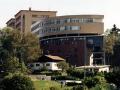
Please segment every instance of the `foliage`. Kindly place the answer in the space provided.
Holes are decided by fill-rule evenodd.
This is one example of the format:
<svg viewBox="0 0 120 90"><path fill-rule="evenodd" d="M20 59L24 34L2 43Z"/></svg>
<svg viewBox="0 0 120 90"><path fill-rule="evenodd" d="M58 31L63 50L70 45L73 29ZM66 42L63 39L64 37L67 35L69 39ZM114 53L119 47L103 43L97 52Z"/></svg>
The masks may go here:
<svg viewBox="0 0 120 90"><path fill-rule="evenodd" d="M118 35L117 37L114 33L112 34L107 34L109 35L105 36L104 41L105 39L105 49L106 53L112 53L113 55L113 48L117 42L118 40Z"/></svg>
<svg viewBox="0 0 120 90"><path fill-rule="evenodd" d="M40 51L39 38L34 35L31 33L29 33L25 34L20 32L20 31L9 28L6 28L2 30L2 34L0 39L1 43L2 49L8 52L8 55L12 56L16 56L20 59L25 60L23 61L28 61L33 60L39 57L40 53Z"/></svg>
<svg viewBox="0 0 120 90"><path fill-rule="evenodd" d="M116 71L118 72L110 72L105 74L105 79L106 79L108 83L112 83L116 85L118 87L120 87L120 71Z"/></svg>
<svg viewBox="0 0 120 90"><path fill-rule="evenodd" d="M1 83L1 89L4 90L35 90L33 84L33 83L30 78L27 77L23 75L19 74L13 74L15 75L8 76L3 79Z"/></svg>
<svg viewBox="0 0 120 90"><path fill-rule="evenodd" d="M83 82L84 84L85 85L89 88L95 87L95 85L100 83L99 79L95 77L86 77Z"/></svg>
<svg viewBox="0 0 120 90"><path fill-rule="evenodd" d="M15 30L11 28L3 28L1 32L2 32L1 36L0 37L0 57L1 55L0 59L1 61L0 63L4 66L2 67L7 67L7 63L9 66L11 71L11 68L13 68L12 70L18 71L17 70L21 67L22 67L21 69L22 71L25 71L25 68L24 70L23 69L28 62L35 60L40 56L41 52L39 41L39 38L31 33L29 33L25 34L17 30ZM15 63L17 64L14 64Z"/></svg>
<svg viewBox="0 0 120 90"><path fill-rule="evenodd" d="M62 61L58 63L58 68L61 68L63 72L64 72L69 69L69 64L67 62L63 61Z"/></svg>
<svg viewBox="0 0 120 90"><path fill-rule="evenodd" d="M103 83L105 84L98 84L94 87L89 90L116 90L116 88L107 83Z"/></svg>
<svg viewBox="0 0 120 90"><path fill-rule="evenodd" d="M88 90L88 88L87 87L82 85L77 85L79 86L75 86L74 85L73 90Z"/></svg>
<svg viewBox="0 0 120 90"><path fill-rule="evenodd" d="M20 67L19 68L20 63L19 65L19 59L15 57L12 57L8 58L8 59L4 66L5 66L7 72L9 72L13 73L17 71L19 71Z"/></svg>
<svg viewBox="0 0 120 90"><path fill-rule="evenodd" d="M73 76L71 77L76 77L82 79L84 78L84 71L82 70L77 69L73 68L75 69L69 68L71 69L67 70L68 75Z"/></svg>
<svg viewBox="0 0 120 90"><path fill-rule="evenodd" d="M105 34L105 39L104 37L105 42L105 46L106 60L107 64L113 65L112 66L112 67L115 66L119 66L120 65L119 60L120 56L119 58L120 54L119 55L120 47L120 34L118 33L120 30L120 29L115 26L117 25L113 25L113 27L111 30L110 29L108 34Z"/></svg>
<svg viewBox="0 0 120 90"><path fill-rule="evenodd" d="M7 61L4 65L6 72L10 73L14 73L18 72L25 73L27 72L27 69L24 63L25 62L22 62L20 63L18 58L14 57L10 57L10 59L9 57Z"/></svg>

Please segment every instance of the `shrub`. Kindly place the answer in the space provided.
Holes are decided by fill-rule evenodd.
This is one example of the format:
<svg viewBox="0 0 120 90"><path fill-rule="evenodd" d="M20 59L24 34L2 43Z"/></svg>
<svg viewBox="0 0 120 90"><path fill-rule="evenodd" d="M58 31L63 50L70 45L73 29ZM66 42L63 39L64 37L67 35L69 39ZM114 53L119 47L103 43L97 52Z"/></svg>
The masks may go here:
<svg viewBox="0 0 120 90"><path fill-rule="evenodd" d="M99 79L94 77L86 77L83 82L88 88L96 87L94 86L99 83Z"/></svg>
<svg viewBox="0 0 120 90"><path fill-rule="evenodd" d="M89 90L116 90L116 88L107 83L104 84L100 85L102 84L98 84L94 87Z"/></svg>
<svg viewBox="0 0 120 90"><path fill-rule="evenodd" d="M82 79L84 78L84 71L82 70L72 69L68 69L70 70L67 70L68 75Z"/></svg>
<svg viewBox="0 0 120 90"><path fill-rule="evenodd" d="M86 86L80 85L76 86L75 87L74 85L73 90L88 90Z"/></svg>
<svg viewBox="0 0 120 90"><path fill-rule="evenodd" d="M20 74L13 74L15 75L10 75L6 77L2 80L1 85L0 85L2 90L35 90L33 84L33 83L30 78Z"/></svg>
<svg viewBox="0 0 120 90"><path fill-rule="evenodd" d="M119 87L120 89L120 72L118 71L116 72L110 72L105 74L105 79L106 79L108 83L112 83L116 85L118 89Z"/></svg>

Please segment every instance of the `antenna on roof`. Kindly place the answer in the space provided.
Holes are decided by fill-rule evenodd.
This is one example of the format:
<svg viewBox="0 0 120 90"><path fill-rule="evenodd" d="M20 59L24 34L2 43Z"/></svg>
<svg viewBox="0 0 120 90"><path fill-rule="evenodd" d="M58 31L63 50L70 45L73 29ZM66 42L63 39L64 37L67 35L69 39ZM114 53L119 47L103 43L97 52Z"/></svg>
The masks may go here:
<svg viewBox="0 0 120 90"><path fill-rule="evenodd" d="M31 11L31 7L29 7L29 11Z"/></svg>

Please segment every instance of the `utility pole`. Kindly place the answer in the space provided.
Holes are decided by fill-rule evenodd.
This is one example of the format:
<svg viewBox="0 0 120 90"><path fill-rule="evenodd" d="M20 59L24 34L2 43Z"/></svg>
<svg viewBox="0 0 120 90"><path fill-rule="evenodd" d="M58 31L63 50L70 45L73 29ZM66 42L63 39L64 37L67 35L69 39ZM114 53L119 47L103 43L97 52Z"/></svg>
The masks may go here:
<svg viewBox="0 0 120 90"><path fill-rule="evenodd" d="M86 37L84 35L84 81L86 77L86 67L85 69L87 57L87 52L86 41ZM85 83L84 85L84 90L85 90Z"/></svg>

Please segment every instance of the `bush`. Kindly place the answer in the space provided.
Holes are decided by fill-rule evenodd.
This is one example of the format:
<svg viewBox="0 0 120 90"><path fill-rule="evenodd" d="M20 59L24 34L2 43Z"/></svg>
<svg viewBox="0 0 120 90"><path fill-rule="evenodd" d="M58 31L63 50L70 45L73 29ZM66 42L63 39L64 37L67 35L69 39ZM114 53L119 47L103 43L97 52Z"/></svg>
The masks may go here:
<svg viewBox="0 0 120 90"><path fill-rule="evenodd" d="M98 84L94 87L89 90L116 90L116 88L107 83L103 84Z"/></svg>
<svg viewBox="0 0 120 90"><path fill-rule="evenodd" d="M80 85L76 86L75 87L74 85L73 90L85 90L83 89L88 90L86 86Z"/></svg>
<svg viewBox="0 0 120 90"><path fill-rule="evenodd" d="M13 74L15 75L10 75L6 77L2 80L1 85L0 85L2 90L35 90L33 84L33 83L30 78L20 74Z"/></svg>
<svg viewBox="0 0 120 90"><path fill-rule="evenodd" d="M108 83L111 83L115 84L119 89L120 87L120 72L118 71L116 72L110 72L105 74L105 79L106 79Z"/></svg>
<svg viewBox="0 0 120 90"><path fill-rule="evenodd" d="M84 78L84 71L82 70L72 69L68 69L70 70L67 70L68 75L82 79Z"/></svg>
<svg viewBox="0 0 120 90"><path fill-rule="evenodd" d="M95 85L100 83L98 78L92 77L86 77L83 82L88 88L96 87L95 86Z"/></svg>

